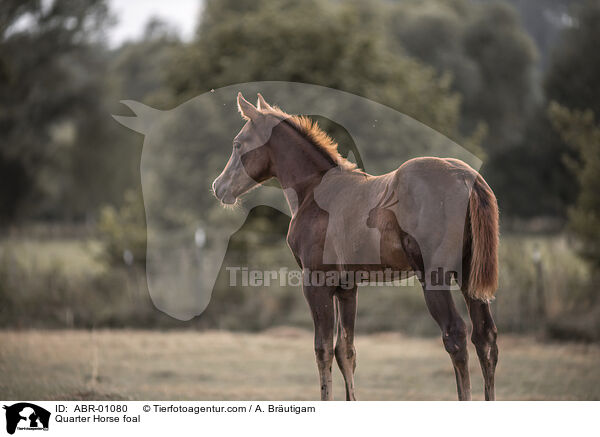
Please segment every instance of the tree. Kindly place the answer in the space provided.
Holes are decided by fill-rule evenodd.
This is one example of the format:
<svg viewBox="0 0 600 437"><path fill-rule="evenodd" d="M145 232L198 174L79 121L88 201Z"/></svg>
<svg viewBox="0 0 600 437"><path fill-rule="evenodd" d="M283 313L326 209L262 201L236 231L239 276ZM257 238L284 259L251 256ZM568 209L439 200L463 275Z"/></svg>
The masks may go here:
<svg viewBox="0 0 600 437"><path fill-rule="evenodd" d="M564 30L558 43L552 55L551 65L545 80L545 88L548 101L555 101L571 109L584 110L589 109L595 114L600 114L600 84L598 79L600 75L600 58L597 53L600 42L600 2L592 0L587 0L573 10L573 26Z"/></svg>
<svg viewBox="0 0 600 437"><path fill-rule="evenodd" d="M554 102L549 107L549 114L554 126L568 144L575 149L578 155L578 159L570 159L568 163L578 183L579 191L575 204L569 209L569 225L571 229L579 238L581 244L580 248L583 256L589 260L596 273L600 275L600 198L597 191L600 186L600 127L594 119L594 113L589 109L584 111L571 110Z"/></svg>
<svg viewBox="0 0 600 437"><path fill-rule="evenodd" d="M451 89L459 93L462 98L460 109L461 126L464 133L471 131L483 123L488 127L488 134L483 142L483 146L488 155L511 148L518 144L523 134L527 119L536 104L536 89L534 79L536 52L534 44L521 25L514 9L505 3L474 3L463 0L431 0L421 1L405 0L393 3L386 11L388 32L394 45L407 50L409 54L434 67L439 74L446 72L451 76Z"/></svg>
<svg viewBox="0 0 600 437"><path fill-rule="evenodd" d="M593 1L585 1L571 9L571 15L564 16L564 22L572 24L564 28L552 53L543 83L544 97L531 117L527 118L527 126L522 139L517 146L492 157L497 164L497 170L490 173L489 180L494 187L498 187L499 200L505 213L526 217L545 215L566 218L568 209L577 197L578 185L569 168L565 163L565 159L577 159L578 149L569 146L553 128L555 121L549 118L548 102L554 101L568 109L584 111L590 108L596 115L600 109L600 84L597 79L600 73L600 65L597 54L597 47L600 42L600 29L597 25L600 15L600 3Z"/></svg>
<svg viewBox="0 0 600 437"><path fill-rule="evenodd" d="M574 183L579 191L572 206L569 210L569 226L580 239L582 254L590 260L597 273L600 272L600 199L596 191L600 183L600 130L595 119L600 113L600 60L597 55L597 48L600 43L600 4L595 1L587 0L574 9L573 26L565 30L553 55L551 65L545 83L546 93L553 101L549 106L549 119L566 144L563 155L575 179Z"/></svg>
<svg viewBox="0 0 600 437"><path fill-rule="evenodd" d="M382 34L363 25L364 16L383 5L368 6L357 3L339 4L324 0L312 0L300 2L290 0L226 1L208 0L205 6L194 42L182 50L171 71L171 82L178 97L184 99L227 85L243 82L272 80L306 82L352 92L391 106L456 139L461 139L458 130L460 97L450 91L450 79L403 53L390 51Z"/></svg>
<svg viewBox="0 0 600 437"><path fill-rule="evenodd" d="M0 17L0 221L7 222L28 211L35 210L39 213L46 203L41 199L60 198L61 182L69 160L62 146L73 138L73 126L68 123L79 114L86 114L98 107L96 97L102 94L97 91L96 75L86 74L97 69L94 45L98 41L107 18L107 7L104 0L56 0L52 2L11 0L4 0Z"/></svg>
<svg viewBox="0 0 600 437"><path fill-rule="evenodd" d="M70 151L70 173L71 179L64 203L70 206L76 215L89 214L95 217L102 207L107 204L117 206L126 201L124 193L137 189L139 196L139 169L142 138L119 125L109 116L123 111L120 100L132 100L141 101L154 107L169 107L173 100L166 79L166 72L174 51L181 43L166 25L154 19L148 23L142 40L134 43L128 43L105 55L103 63L98 69L98 88L95 94L96 106L77 120L78 134Z"/></svg>

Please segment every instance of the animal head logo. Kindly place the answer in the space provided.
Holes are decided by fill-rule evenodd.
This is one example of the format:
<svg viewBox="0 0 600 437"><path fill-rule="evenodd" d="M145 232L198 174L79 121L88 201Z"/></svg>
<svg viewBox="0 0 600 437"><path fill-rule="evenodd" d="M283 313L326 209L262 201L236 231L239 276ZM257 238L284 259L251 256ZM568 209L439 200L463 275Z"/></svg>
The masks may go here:
<svg viewBox="0 0 600 437"><path fill-rule="evenodd" d="M22 430L48 430L51 413L43 408L31 403L22 402L8 406L4 406L6 418L6 429L9 434L14 434L17 429Z"/></svg>
<svg viewBox="0 0 600 437"><path fill-rule="evenodd" d="M253 111L277 110L275 104L280 105L290 113L319 115L346 130L349 140L344 143L343 155L363 167L378 174L390 171L401 162L423 155L460 158L477 170L482 163L474 155L434 130L411 118L390 108L361 97L340 91L314 85L284 82L255 82L229 86L200 95L171 110L163 111L129 100L121 101L136 115L132 116L114 115L115 120L134 131L144 135L140 169L147 228L146 272L148 288L154 305L160 310L177 319L188 320L200 314L206 309L227 252L230 237L243 225L251 209L257 206L268 206L288 215L295 214L294 194L288 188L270 184L268 168L258 164L266 162L261 148L277 130L282 118L268 116L252 122ZM331 190L315 190L318 204L329 212L340 206ZM384 210L394 200L385 198L378 207L378 197L368 198L370 209ZM245 96L259 96L256 107L239 95L240 91ZM244 195L243 203L239 201L239 195L257 186L261 187ZM219 201L232 206L227 210L217 208ZM335 167L323 179L335 177ZM371 231L379 237L376 225ZM246 165L251 159L255 166Z"/></svg>

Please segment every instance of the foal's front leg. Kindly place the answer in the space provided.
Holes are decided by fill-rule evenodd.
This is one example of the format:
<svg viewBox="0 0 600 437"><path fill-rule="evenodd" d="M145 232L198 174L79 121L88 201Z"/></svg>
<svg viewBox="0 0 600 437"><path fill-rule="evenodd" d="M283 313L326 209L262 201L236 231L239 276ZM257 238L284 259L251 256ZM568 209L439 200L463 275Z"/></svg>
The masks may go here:
<svg viewBox="0 0 600 437"><path fill-rule="evenodd" d="M321 400L333 400L332 381L332 365L334 354L333 346L334 318L333 293L335 289L330 287L322 287L304 286L304 293L311 310L314 324L314 344L316 359L320 377L321 396Z"/></svg>

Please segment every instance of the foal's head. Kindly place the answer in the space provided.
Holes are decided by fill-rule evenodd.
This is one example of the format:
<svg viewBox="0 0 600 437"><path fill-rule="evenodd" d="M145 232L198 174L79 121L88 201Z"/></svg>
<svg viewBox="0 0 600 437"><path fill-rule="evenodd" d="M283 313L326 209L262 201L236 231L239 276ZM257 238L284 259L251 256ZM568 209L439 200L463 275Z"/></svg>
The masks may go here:
<svg viewBox="0 0 600 437"><path fill-rule="evenodd" d="M230 157L223 171L215 180L212 185L215 196L225 204L234 204L238 197L263 182L274 176L271 155L267 146L273 129L281 120L267 112L260 110L271 109L259 93L258 98L258 108L245 100L241 93L238 93L237 101L239 110L242 116L246 121L245 125L233 140L233 149Z"/></svg>

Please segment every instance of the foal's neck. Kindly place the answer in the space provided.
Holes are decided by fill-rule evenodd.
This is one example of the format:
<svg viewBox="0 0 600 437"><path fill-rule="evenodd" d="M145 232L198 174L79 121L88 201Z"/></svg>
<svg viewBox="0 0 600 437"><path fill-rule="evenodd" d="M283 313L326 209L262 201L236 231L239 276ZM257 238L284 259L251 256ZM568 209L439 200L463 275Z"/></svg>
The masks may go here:
<svg viewBox="0 0 600 437"><path fill-rule="evenodd" d="M319 183L326 172L337 165L332 158L288 124L282 121L273 131L270 141L275 176L279 180L291 209L295 214L295 207L299 207L308 197Z"/></svg>

